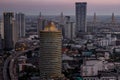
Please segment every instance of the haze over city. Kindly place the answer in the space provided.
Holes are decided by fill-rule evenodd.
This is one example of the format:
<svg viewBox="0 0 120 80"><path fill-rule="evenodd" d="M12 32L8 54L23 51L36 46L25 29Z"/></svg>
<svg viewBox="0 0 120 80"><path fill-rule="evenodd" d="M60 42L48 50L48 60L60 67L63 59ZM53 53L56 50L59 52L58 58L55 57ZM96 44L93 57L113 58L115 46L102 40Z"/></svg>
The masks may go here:
<svg viewBox="0 0 120 80"><path fill-rule="evenodd" d="M0 0L0 80L120 80L120 0Z"/></svg>
<svg viewBox="0 0 120 80"><path fill-rule="evenodd" d="M39 14L40 10L43 14L48 15L57 15L61 12L63 12L67 15L75 15L75 11L74 13L75 7L75 2L87 2L88 4L88 13L86 14L91 15L95 12L99 15L111 15L112 11L113 12L117 15L119 15L120 13L120 0L0 0L0 14L1 14L5 11L23 12L26 14L32 15L36 15Z"/></svg>

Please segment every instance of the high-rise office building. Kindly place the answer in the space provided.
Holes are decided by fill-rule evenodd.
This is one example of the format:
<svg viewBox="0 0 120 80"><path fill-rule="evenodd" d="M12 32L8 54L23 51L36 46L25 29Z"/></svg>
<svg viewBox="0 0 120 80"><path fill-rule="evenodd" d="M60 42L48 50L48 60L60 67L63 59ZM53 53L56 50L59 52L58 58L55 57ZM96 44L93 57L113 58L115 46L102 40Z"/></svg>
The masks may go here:
<svg viewBox="0 0 120 80"><path fill-rule="evenodd" d="M65 38L68 38L69 40L70 36L69 36L71 32L70 27L71 29L70 24L70 16L65 16Z"/></svg>
<svg viewBox="0 0 120 80"><path fill-rule="evenodd" d="M86 21L86 15L87 7L87 3L85 2L77 2L76 5L76 35L79 35L79 32L87 32Z"/></svg>
<svg viewBox="0 0 120 80"><path fill-rule="evenodd" d="M17 13L16 16L16 25L18 33L17 32L19 39L25 37L25 15L22 13Z"/></svg>
<svg viewBox="0 0 120 80"><path fill-rule="evenodd" d="M13 24L14 14L11 12L5 12L4 14L3 12L4 25L4 49L7 50L12 50L13 48Z"/></svg>
<svg viewBox="0 0 120 80"><path fill-rule="evenodd" d="M19 33L19 29L16 25L16 21L17 20L13 19L13 25L12 30L13 28L12 32L13 36L13 44L15 48L15 45L19 38L18 31Z"/></svg>
<svg viewBox="0 0 120 80"><path fill-rule="evenodd" d="M61 75L61 48L62 40L61 42L62 35L61 31L58 30L54 24L54 22L53 24L52 22L48 24L44 29L45 30L41 30L40 33L40 79L43 80L44 77L46 80L47 80L52 77L60 77Z"/></svg>
<svg viewBox="0 0 120 80"><path fill-rule="evenodd" d="M75 36L75 23L71 21L70 17L71 18L70 16L65 16L65 38L72 40Z"/></svg>

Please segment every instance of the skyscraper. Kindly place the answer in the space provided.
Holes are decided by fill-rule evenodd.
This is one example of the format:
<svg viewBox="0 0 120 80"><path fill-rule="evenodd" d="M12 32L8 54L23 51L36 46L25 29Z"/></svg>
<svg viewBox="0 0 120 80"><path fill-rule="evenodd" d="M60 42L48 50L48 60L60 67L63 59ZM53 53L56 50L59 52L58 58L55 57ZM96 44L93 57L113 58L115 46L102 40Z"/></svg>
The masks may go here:
<svg viewBox="0 0 120 80"><path fill-rule="evenodd" d="M18 33L17 32L19 39L25 37L25 15L23 13L20 13L16 14L16 25Z"/></svg>
<svg viewBox="0 0 120 80"><path fill-rule="evenodd" d="M62 35L64 39L65 37L65 23L64 16L63 12L61 12L60 17L59 24L60 22L59 27L62 32Z"/></svg>
<svg viewBox="0 0 120 80"><path fill-rule="evenodd" d="M68 38L69 40L71 31L70 20L70 16L65 16L65 38Z"/></svg>
<svg viewBox="0 0 120 80"><path fill-rule="evenodd" d="M70 18L72 17L68 16L65 16L65 38L72 40L75 36L75 27L74 24L75 26L74 22L72 22Z"/></svg>
<svg viewBox="0 0 120 80"><path fill-rule="evenodd" d="M7 50L12 50L13 48L13 24L14 14L11 12L5 12L4 14L3 12L4 19L3 17L4 21L4 49Z"/></svg>
<svg viewBox="0 0 120 80"><path fill-rule="evenodd" d="M38 17L38 20L37 31L39 37L40 37L39 32L39 31L44 29L45 25L47 24L47 20L45 19L44 18L41 13L41 11Z"/></svg>
<svg viewBox="0 0 120 80"><path fill-rule="evenodd" d="M43 80L44 77L46 80L52 77L60 77L61 75L61 46L62 42L61 41L62 35L61 31L57 30L56 25L55 27L54 23L50 22L52 23L47 24L49 25L45 27L43 31L42 29L40 32L40 79Z"/></svg>
<svg viewBox="0 0 120 80"><path fill-rule="evenodd" d="M37 32L40 37L39 32L41 29L42 31L44 26L42 24L42 18L41 11L38 17L38 21L37 30Z"/></svg>
<svg viewBox="0 0 120 80"><path fill-rule="evenodd" d="M76 35L79 35L79 32L87 32L86 21L86 15L87 7L87 3L85 2L77 2L76 5Z"/></svg>
<svg viewBox="0 0 120 80"><path fill-rule="evenodd" d="M17 26L16 25L16 20L14 18L12 22L13 22L13 28L12 26L13 31L12 29L13 38L13 42L14 48L17 41L18 41L19 35L18 34L19 30Z"/></svg>

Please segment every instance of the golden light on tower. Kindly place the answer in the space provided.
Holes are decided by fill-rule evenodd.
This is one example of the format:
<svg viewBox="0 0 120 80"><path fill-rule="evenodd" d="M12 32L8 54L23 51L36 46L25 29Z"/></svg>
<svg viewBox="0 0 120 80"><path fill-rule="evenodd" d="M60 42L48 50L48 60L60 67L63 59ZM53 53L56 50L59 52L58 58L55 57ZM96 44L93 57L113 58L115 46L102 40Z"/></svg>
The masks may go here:
<svg viewBox="0 0 120 80"><path fill-rule="evenodd" d="M58 30L53 22L50 22L44 29L44 31L58 31Z"/></svg>

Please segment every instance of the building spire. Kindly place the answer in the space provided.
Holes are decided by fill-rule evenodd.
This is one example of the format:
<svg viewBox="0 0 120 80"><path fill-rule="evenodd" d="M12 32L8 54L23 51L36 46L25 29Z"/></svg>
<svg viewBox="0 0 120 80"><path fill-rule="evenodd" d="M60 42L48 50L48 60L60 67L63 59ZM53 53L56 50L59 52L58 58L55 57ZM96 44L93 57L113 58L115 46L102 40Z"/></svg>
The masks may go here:
<svg viewBox="0 0 120 80"><path fill-rule="evenodd" d="M96 23L96 18L97 20L96 14L97 13L94 13L93 22Z"/></svg>
<svg viewBox="0 0 120 80"><path fill-rule="evenodd" d="M60 17L60 23L63 24L64 22L64 16L63 12L61 12Z"/></svg>
<svg viewBox="0 0 120 80"><path fill-rule="evenodd" d="M43 16L41 12L39 14L39 19L43 19Z"/></svg>
<svg viewBox="0 0 120 80"><path fill-rule="evenodd" d="M112 15L112 23L115 23L115 16L113 12Z"/></svg>
<svg viewBox="0 0 120 80"><path fill-rule="evenodd" d="M42 15L40 11L39 17L43 16Z"/></svg>

